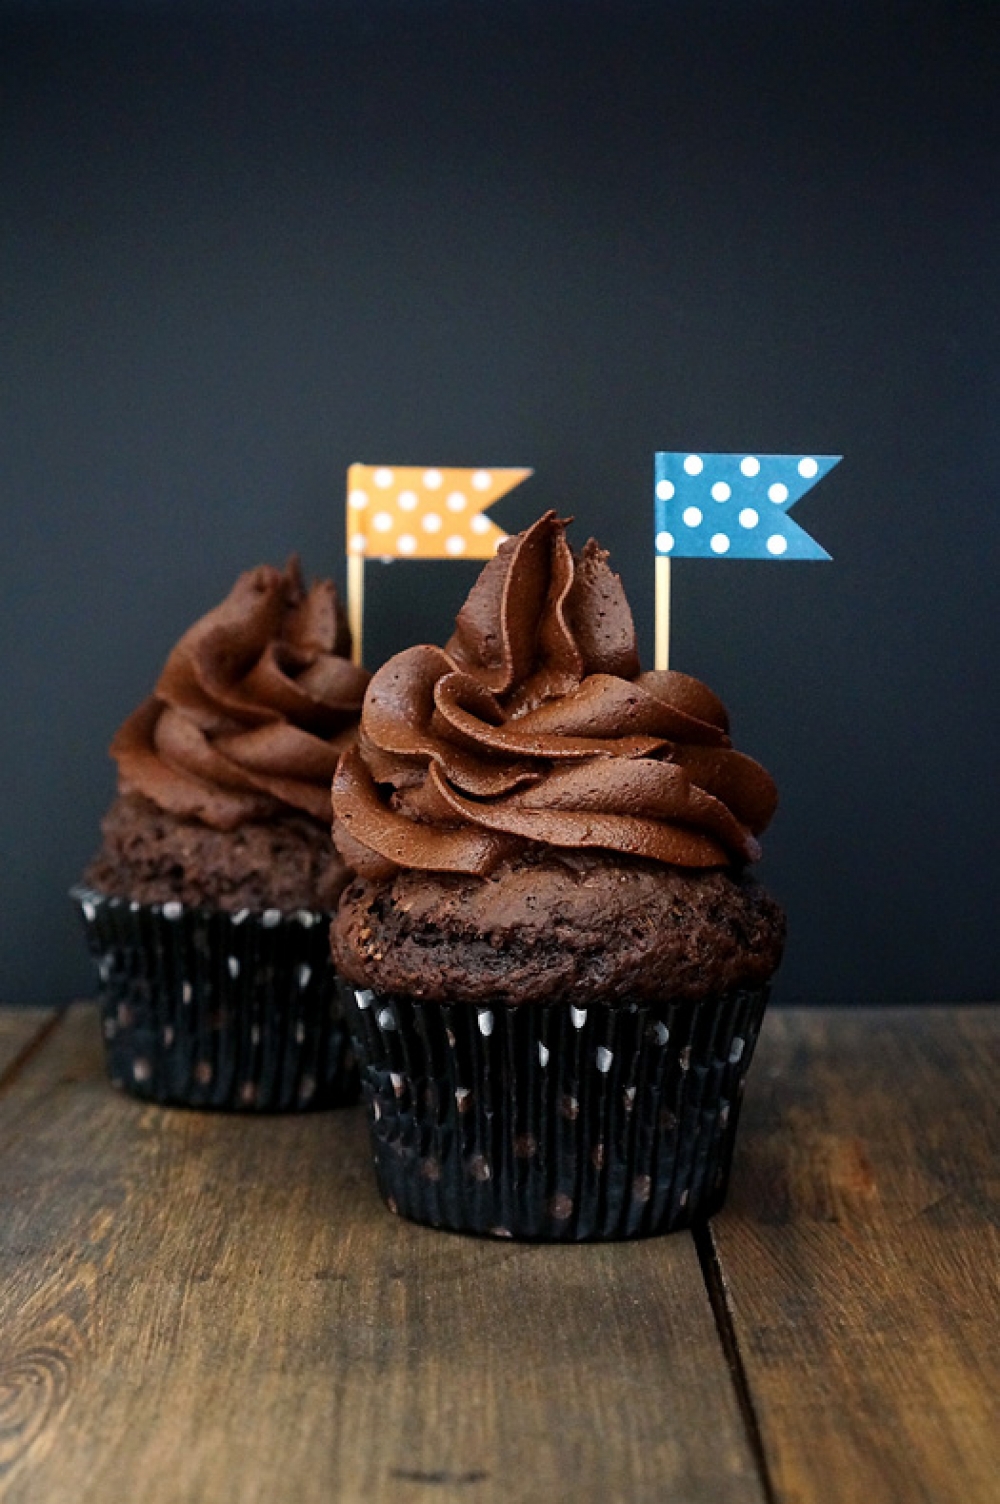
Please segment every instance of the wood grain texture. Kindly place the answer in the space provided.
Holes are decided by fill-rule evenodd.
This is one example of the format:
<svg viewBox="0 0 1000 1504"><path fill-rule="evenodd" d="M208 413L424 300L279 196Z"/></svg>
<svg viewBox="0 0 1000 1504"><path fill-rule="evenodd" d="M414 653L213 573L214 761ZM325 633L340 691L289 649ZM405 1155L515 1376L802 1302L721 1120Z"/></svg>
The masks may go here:
<svg viewBox="0 0 1000 1504"><path fill-rule="evenodd" d="M467 1501L683 1500L687 1504L760 1504L762 1497L691 1240L685 1234L632 1246L547 1248L465 1239L412 1226L389 1216L375 1196L361 1111L258 1120L158 1109L114 1095L104 1081L96 1017L85 1008L73 1012L0 1099L0 1496L5 1504L105 1504L111 1498L157 1504Z"/></svg>
<svg viewBox="0 0 1000 1504"><path fill-rule="evenodd" d="M772 1012L766 1022L749 1086L729 1205L712 1225L716 1252L775 1497L780 1503L995 1504L1000 1497L1000 1155L1000 1008Z"/></svg>
<svg viewBox="0 0 1000 1504"><path fill-rule="evenodd" d="M35 1008L13 1009L0 1009L0 1086L42 1033L51 1023L55 1015L55 1010L50 1008Z"/></svg>

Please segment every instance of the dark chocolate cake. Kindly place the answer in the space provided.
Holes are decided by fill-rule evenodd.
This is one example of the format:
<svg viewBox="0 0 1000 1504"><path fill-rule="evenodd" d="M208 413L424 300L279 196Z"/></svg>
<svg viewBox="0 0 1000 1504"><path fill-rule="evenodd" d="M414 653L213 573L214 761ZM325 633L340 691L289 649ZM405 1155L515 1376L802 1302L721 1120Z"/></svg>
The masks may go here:
<svg viewBox="0 0 1000 1504"><path fill-rule="evenodd" d="M662 998L667 977L671 997L680 1000L721 994L740 986L753 988L768 981L780 959L784 925L779 907L751 877L718 871L688 872L602 852L528 852L503 860L489 875L475 880L460 874L404 871L380 882L356 881L346 897L334 934L340 972L351 982L387 993L403 993L425 1000L515 1005L528 1003L650 1001Z"/></svg>
<svg viewBox="0 0 1000 1504"><path fill-rule="evenodd" d="M274 907L284 910L311 908L332 912L349 875L330 841L328 829L305 815L288 814L267 823L252 821L226 832L164 810L141 794L119 795L102 820L102 848L88 868L83 881L98 890L148 903L176 900L190 907L263 910Z"/></svg>

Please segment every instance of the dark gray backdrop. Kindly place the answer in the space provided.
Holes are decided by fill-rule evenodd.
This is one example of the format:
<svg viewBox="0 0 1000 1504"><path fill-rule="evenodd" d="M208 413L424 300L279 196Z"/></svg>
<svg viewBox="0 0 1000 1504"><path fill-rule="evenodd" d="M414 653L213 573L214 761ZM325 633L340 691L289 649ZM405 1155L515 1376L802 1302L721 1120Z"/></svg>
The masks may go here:
<svg viewBox="0 0 1000 1504"><path fill-rule="evenodd" d="M652 651L651 459L655 448L845 453L846 459L794 514L834 554L834 564L676 563L674 663L706 679L730 704L738 743L773 769L784 796L761 873L790 909L791 940L778 1000L892 1001L996 997L998 983L996 574L1000 556L999 18L992 4L678 3L357 2L319 5L0 5L0 500L2 519L0 998L16 1002L62 1000L90 989L90 973L65 892L89 856L114 779L104 748L117 723L149 689L174 638L249 566L300 550L308 571L342 577L344 472L350 461L534 465L537 476L494 510L511 531L554 504L609 546L630 594L647 657ZM369 566L370 661L415 640L441 640L476 571L470 564Z"/></svg>

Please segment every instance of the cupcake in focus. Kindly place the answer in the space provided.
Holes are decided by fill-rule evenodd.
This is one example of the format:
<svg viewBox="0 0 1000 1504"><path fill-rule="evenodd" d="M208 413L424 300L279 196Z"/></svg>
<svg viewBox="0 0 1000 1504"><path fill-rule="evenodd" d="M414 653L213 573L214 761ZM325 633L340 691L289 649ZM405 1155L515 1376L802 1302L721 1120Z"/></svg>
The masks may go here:
<svg viewBox="0 0 1000 1504"><path fill-rule="evenodd" d="M330 935L361 1060L378 1181L389 1207L419 1221L462 1231L551 1240L609 1239L668 1231L709 1215L724 1199L743 1085L784 938L784 915L749 872L776 804L775 784L761 766L732 747L726 710L710 689L680 672L640 672L633 620L620 582L595 541L574 555L560 520L551 512L500 549L472 590L446 647L419 646L395 656L374 677L365 698L359 740L340 760L333 790L334 840L356 876L343 895Z"/></svg>
<svg viewBox="0 0 1000 1504"><path fill-rule="evenodd" d="M190 628L171 651L153 694L128 717L110 744L118 769L118 793L102 822L102 844L73 893L98 970L108 1067L113 1083L142 1098L179 1105L273 1112L339 1105L356 1097L357 1079L325 935L348 871L329 840L329 787L338 756L354 741L368 673L351 662L347 621L331 581L306 586L294 558L283 570L265 565L242 574L225 600Z"/></svg>

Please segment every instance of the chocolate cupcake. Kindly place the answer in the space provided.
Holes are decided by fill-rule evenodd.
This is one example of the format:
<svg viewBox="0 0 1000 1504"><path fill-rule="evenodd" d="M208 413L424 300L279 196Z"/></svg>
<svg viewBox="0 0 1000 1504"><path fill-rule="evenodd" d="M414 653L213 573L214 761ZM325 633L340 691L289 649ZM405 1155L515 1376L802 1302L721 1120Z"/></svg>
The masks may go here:
<svg viewBox="0 0 1000 1504"><path fill-rule="evenodd" d="M122 725L110 747L119 769L119 793L102 821L103 844L73 892L97 966L108 1064L112 1081L135 1095L169 1104L265 1111L333 1106L356 1099L357 1078L326 937L331 915L349 873L329 841L329 785L338 757L354 740L368 673L351 662L347 622L331 581L305 586L295 558L282 570L265 565L241 575L226 600L188 630L170 654L153 694Z"/></svg>
<svg viewBox="0 0 1000 1504"><path fill-rule="evenodd" d="M356 876L344 893L330 935L361 1060L379 1188L391 1208L419 1221L462 1231L549 1240L609 1239L669 1231L711 1214L724 1198L743 1086L784 935L784 914L748 872L776 803L775 785L762 767L732 747L725 708L706 686L678 672L640 672L633 622L620 582L593 540L576 556L552 512L501 547L470 594L445 649L421 645L395 656L374 676L364 701L359 742L340 759L333 787L334 839Z"/></svg>

